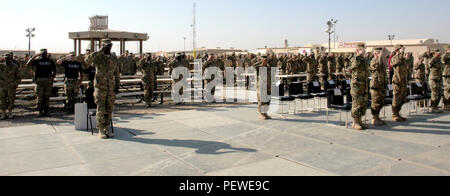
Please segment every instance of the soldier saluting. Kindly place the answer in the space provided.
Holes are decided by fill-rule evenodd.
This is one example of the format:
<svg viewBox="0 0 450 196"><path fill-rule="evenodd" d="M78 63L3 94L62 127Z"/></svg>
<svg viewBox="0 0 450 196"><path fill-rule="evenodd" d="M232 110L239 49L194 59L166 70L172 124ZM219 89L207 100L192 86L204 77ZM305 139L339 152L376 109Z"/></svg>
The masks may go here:
<svg viewBox="0 0 450 196"><path fill-rule="evenodd" d="M79 89L82 83L83 73L83 68L82 63L78 61L75 52L71 52L69 56L65 58L63 58L57 61L57 64L63 66L65 70L65 93L67 97L66 108L68 113L70 114L74 113L74 106L78 98L79 93Z"/></svg>
<svg viewBox="0 0 450 196"><path fill-rule="evenodd" d="M12 110L13 110L16 93L17 86L18 86L21 80L20 76L19 67L13 60L11 54L6 54L4 58L0 61L5 61L0 63L0 105L2 110L2 114L1 119L2 120L9 118L13 118ZM6 113L6 109L8 109L8 116Z"/></svg>
<svg viewBox="0 0 450 196"><path fill-rule="evenodd" d="M433 57L431 60L430 64L430 68L429 83L431 90L432 94L431 95L431 99L432 113L442 113L443 111L438 109L438 107L440 103L441 98L442 82L443 72L444 66L441 61L441 55L439 50L431 50Z"/></svg>
<svg viewBox="0 0 450 196"><path fill-rule="evenodd" d="M35 75L34 80L36 84L36 91L38 99L37 109L39 113L38 117L42 117L49 114L49 103L53 85L53 82L56 75L56 65L54 61L50 58L47 49L41 49L39 54L37 54L28 61L27 66L33 66L35 69Z"/></svg>
<svg viewBox="0 0 450 196"><path fill-rule="evenodd" d="M358 44L358 48L356 51L356 56L352 58L351 63L349 70L352 75L351 86L352 106L353 128L356 130L360 130L367 129L367 127L363 125L361 119L366 113L368 102L368 86L369 70L368 61L364 58L365 50L365 44Z"/></svg>
<svg viewBox="0 0 450 196"><path fill-rule="evenodd" d="M383 54L383 48L375 48L374 52L374 56L371 61L369 69L371 73L372 78L370 86L370 90L372 99L371 111L373 116L372 124L378 126L382 125L386 125L386 123L380 119L379 115L381 110L384 106L386 94L387 80L387 76L385 58Z"/></svg>
<svg viewBox="0 0 450 196"><path fill-rule="evenodd" d="M114 109L115 95L119 92L120 78L120 74L119 69L118 60L115 54L111 53L112 41L108 39L102 41L102 47L99 52L94 52L86 58L86 63L95 67L96 73L94 81L95 91L94 95L97 106L97 129L98 129L100 138L105 139L114 137L114 135L108 127L112 121L112 113Z"/></svg>
<svg viewBox="0 0 450 196"><path fill-rule="evenodd" d="M395 50L391 59L391 65L393 68L393 81L392 79L393 87L393 100L392 109L393 113L392 120L399 122L403 122L407 120L399 115L402 107L407 101L407 92L408 72L408 68L406 62L403 45L396 45Z"/></svg>
<svg viewBox="0 0 450 196"><path fill-rule="evenodd" d="M142 80L144 88L144 101L147 107L151 107L152 106L153 96L153 92L155 87L156 79L156 75L157 67L155 63L156 62L152 60L152 55L151 53L147 53L147 57L139 61L139 69L141 69L143 76Z"/></svg>

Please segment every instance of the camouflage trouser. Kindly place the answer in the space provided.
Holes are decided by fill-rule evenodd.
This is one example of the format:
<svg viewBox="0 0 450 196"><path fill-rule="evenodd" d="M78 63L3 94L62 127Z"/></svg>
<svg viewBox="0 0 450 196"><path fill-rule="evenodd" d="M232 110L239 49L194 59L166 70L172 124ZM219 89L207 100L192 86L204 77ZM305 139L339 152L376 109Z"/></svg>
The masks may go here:
<svg viewBox="0 0 450 196"><path fill-rule="evenodd" d="M431 97L431 101L432 107L438 107L441 99L442 83L442 81L440 80L434 80L430 79Z"/></svg>
<svg viewBox="0 0 450 196"><path fill-rule="evenodd" d="M268 113L270 105L270 99L266 103L266 101L262 99L261 94L260 84L261 83L257 82L257 90L258 108L258 113L262 114L267 113ZM271 86L268 85L267 92L268 92L267 95L270 96L271 90Z"/></svg>
<svg viewBox="0 0 450 196"><path fill-rule="evenodd" d="M0 106L2 110L6 110L7 109L12 110L14 106L16 93L16 87L14 86L3 86L5 87L0 87Z"/></svg>
<svg viewBox="0 0 450 196"><path fill-rule="evenodd" d="M308 72L307 77L307 81L310 82L316 81L316 73L310 72Z"/></svg>
<svg viewBox="0 0 450 196"><path fill-rule="evenodd" d="M444 103L448 108L450 105L450 78L445 78L444 81Z"/></svg>
<svg viewBox="0 0 450 196"><path fill-rule="evenodd" d="M386 95L386 90L375 89L371 89L371 94L372 102L371 109L372 115L379 115L381 110L384 106L384 103Z"/></svg>
<svg viewBox="0 0 450 196"><path fill-rule="evenodd" d="M36 78L36 92L38 101L37 106L38 111L48 111L49 107L49 103L53 85L52 82L52 78Z"/></svg>
<svg viewBox="0 0 450 196"><path fill-rule="evenodd" d="M355 118L360 118L366 114L366 112L368 105L368 94L366 86L363 84L356 84L352 82L351 87L352 105L352 117Z"/></svg>
<svg viewBox="0 0 450 196"><path fill-rule="evenodd" d="M153 94L155 86L154 82L148 81L143 81L144 91L144 101L148 104L152 103L153 99Z"/></svg>
<svg viewBox="0 0 450 196"><path fill-rule="evenodd" d="M321 87L324 91L325 87L325 82L326 82L328 78L328 74L324 74L326 75L324 76L319 77L319 81L321 85Z"/></svg>
<svg viewBox="0 0 450 196"><path fill-rule="evenodd" d="M96 88L95 91L94 95L95 97L95 101L97 105L97 112L96 116L97 120L97 129L100 130L105 130L109 127L111 122L112 122L112 115L114 108L115 96L114 89L102 89Z"/></svg>
<svg viewBox="0 0 450 196"><path fill-rule="evenodd" d="M407 89L406 84L401 85L393 83L393 99L392 108L394 112L396 111L400 111L402 107L406 102L407 94Z"/></svg>
<svg viewBox="0 0 450 196"><path fill-rule="evenodd" d="M65 93L67 97L66 106L67 109L69 110L73 110L74 108L74 106L77 101L79 93L79 80L77 79L67 79L65 82Z"/></svg>

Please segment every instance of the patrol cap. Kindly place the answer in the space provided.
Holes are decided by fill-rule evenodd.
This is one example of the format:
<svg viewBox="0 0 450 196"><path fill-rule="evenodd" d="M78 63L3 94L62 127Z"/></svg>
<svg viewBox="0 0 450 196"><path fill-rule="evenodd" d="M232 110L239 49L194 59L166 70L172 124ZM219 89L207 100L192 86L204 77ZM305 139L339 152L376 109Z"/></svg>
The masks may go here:
<svg viewBox="0 0 450 196"><path fill-rule="evenodd" d="M11 54L9 53L5 53L4 56L5 57L11 58Z"/></svg>
<svg viewBox="0 0 450 196"><path fill-rule="evenodd" d="M384 49L380 47L376 47L378 48L374 48L374 51L382 51Z"/></svg>
<svg viewBox="0 0 450 196"><path fill-rule="evenodd" d="M108 39L104 39L106 40L102 40L102 46L112 45L112 40Z"/></svg>
<svg viewBox="0 0 450 196"><path fill-rule="evenodd" d="M41 49L40 51L41 53L48 52L48 50L44 48L45 49Z"/></svg>
<svg viewBox="0 0 450 196"><path fill-rule="evenodd" d="M70 56L76 56L75 52L70 52L70 54L69 52Z"/></svg>
<svg viewBox="0 0 450 196"><path fill-rule="evenodd" d="M429 51L431 51L431 53L439 53L441 51L438 49L433 49Z"/></svg>
<svg viewBox="0 0 450 196"><path fill-rule="evenodd" d="M395 50L397 50L403 48L404 46L400 44L394 46Z"/></svg>
<svg viewBox="0 0 450 196"><path fill-rule="evenodd" d="M357 46L357 48L366 48L366 47L365 43L358 43Z"/></svg>
<svg viewBox="0 0 450 196"><path fill-rule="evenodd" d="M90 49L86 49L86 52L91 52L91 50Z"/></svg>

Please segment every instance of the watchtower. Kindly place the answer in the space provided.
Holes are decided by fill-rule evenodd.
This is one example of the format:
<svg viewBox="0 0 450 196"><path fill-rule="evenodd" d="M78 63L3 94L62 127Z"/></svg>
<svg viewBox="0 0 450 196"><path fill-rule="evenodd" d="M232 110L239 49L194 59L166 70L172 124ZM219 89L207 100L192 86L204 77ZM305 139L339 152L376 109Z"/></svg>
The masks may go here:
<svg viewBox="0 0 450 196"><path fill-rule="evenodd" d="M90 24L89 31L95 31L108 30L108 16L104 16L96 15L97 16L90 17Z"/></svg>

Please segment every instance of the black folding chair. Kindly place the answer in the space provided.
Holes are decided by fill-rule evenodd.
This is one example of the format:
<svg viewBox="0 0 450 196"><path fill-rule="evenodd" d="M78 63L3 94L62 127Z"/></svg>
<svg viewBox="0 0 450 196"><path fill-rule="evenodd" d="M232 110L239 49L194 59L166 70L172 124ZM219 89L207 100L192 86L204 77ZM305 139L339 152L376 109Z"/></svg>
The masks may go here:
<svg viewBox="0 0 450 196"><path fill-rule="evenodd" d="M306 100L313 99L314 97L314 96L307 93L304 93L304 87L302 82L292 82L289 86L289 94L290 96L295 98L294 102L295 104L294 108L295 106L294 114L298 113L297 112L296 100L300 100L301 104L301 110L299 111L303 112L303 101Z"/></svg>
<svg viewBox="0 0 450 196"><path fill-rule="evenodd" d="M316 82L309 82L307 87L308 93L309 94L315 97L315 98L319 98L319 112L322 108L322 103L321 105L322 99L327 97L327 93L321 89L321 87L320 82L314 81ZM315 108L316 107L312 108L315 109Z"/></svg>
<svg viewBox="0 0 450 196"><path fill-rule="evenodd" d="M296 99L293 97L289 96L285 96L285 85L283 84L278 84L277 86L279 89L279 95L277 96L272 96L273 99L278 101L279 104L277 105L281 105L281 114L284 114L284 104L282 103L287 102L293 101ZM288 105L288 109L287 113L289 113L290 105L289 103Z"/></svg>
<svg viewBox="0 0 450 196"><path fill-rule="evenodd" d="M347 101L345 104L345 96L344 92L341 91L341 89L336 88L334 89L329 89L327 95L327 105L326 122L328 125L329 121L329 109L338 110L339 112L339 124L341 124L342 120L342 118L341 111L345 111L346 115L346 120L345 125L348 129L348 113L352 108L352 103Z"/></svg>

